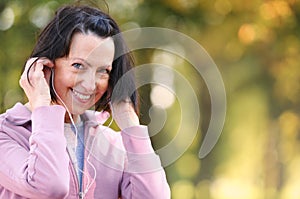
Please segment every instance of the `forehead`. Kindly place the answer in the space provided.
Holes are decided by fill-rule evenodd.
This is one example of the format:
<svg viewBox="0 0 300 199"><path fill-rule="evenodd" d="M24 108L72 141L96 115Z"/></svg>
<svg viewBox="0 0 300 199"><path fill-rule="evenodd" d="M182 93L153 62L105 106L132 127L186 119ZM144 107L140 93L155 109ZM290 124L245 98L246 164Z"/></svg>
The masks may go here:
<svg viewBox="0 0 300 199"><path fill-rule="evenodd" d="M113 62L114 54L114 43L112 38L111 37L105 38L100 37L92 33L85 34L83 33L75 33L73 37L72 38L70 47L69 56L71 58L78 58L92 62L92 63L97 65L102 64L110 64Z"/></svg>

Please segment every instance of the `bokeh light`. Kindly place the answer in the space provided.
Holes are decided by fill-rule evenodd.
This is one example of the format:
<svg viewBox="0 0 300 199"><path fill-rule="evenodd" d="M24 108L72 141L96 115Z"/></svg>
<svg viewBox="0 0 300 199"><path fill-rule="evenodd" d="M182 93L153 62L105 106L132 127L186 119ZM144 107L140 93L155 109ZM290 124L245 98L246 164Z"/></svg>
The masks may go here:
<svg viewBox="0 0 300 199"><path fill-rule="evenodd" d="M0 30L5 30L9 29L13 25L15 16L13 9L9 7L8 7L6 8L2 11L2 12L0 16Z"/></svg>

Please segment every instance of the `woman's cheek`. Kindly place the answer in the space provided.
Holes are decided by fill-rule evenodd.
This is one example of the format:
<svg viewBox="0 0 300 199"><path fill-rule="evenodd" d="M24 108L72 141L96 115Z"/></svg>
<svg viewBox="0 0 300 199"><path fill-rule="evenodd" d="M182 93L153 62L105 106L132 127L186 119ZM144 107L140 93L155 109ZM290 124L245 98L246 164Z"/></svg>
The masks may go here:
<svg viewBox="0 0 300 199"><path fill-rule="evenodd" d="M107 90L108 88L108 80L100 80L97 84L97 94L95 100L96 101L98 101L103 95Z"/></svg>
<svg viewBox="0 0 300 199"><path fill-rule="evenodd" d="M80 80L84 78L79 74L73 73L70 74L65 78L69 79L69 84L70 86L74 86L81 83L81 82Z"/></svg>
<svg viewBox="0 0 300 199"><path fill-rule="evenodd" d="M108 79L104 79L100 80L98 84L98 88L100 92L105 93L108 87Z"/></svg>

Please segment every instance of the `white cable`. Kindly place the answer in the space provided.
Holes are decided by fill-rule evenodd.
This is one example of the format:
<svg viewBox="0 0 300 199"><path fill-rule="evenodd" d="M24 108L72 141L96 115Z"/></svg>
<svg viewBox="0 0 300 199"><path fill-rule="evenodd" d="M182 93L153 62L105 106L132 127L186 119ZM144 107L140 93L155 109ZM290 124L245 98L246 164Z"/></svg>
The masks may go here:
<svg viewBox="0 0 300 199"><path fill-rule="evenodd" d="M94 166L90 161L90 156L95 142L95 138L94 138L91 145L90 151L87 157L87 161L91 166L93 169L95 173L93 180L93 182L95 181L97 174L96 168ZM90 188L92 184L92 183L88 186L87 186L84 192L84 195L87 193ZM108 128L110 127L113 121L113 117L107 127ZM103 130L102 134L104 132Z"/></svg>
<svg viewBox="0 0 300 199"><path fill-rule="evenodd" d="M94 138L91 145L90 151L87 157L87 161L89 165L93 168L94 172L94 176L92 181L90 183L90 179L89 175L85 174L85 172L79 168L77 164L76 165L77 170L83 174L85 176L87 176L87 184L86 189L81 193L83 193L82 198L83 199L88 191L91 187L94 182L95 182L97 174L97 171L94 165L90 161L90 157L93 146L94 146L95 138ZM78 131L72 116L69 110L64 102L60 97L56 91L54 85L54 70L55 69L51 68L52 74L51 83L52 81L53 90L58 99L59 99L65 108L68 114L72 124L74 126L75 132L75 155L77 151L77 144L78 140L77 135L78 137ZM110 127L113 122L113 116L111 120L107 127L108 128ZM109 103L111 107L112 115L113 115L113 112L111 103Z"/></svg>
<svg viewBox="0 0 300 199"><path fill-rule="evenodd" d="M51 80L53 88L53 90L58 99L59 99L65 108L68 114L72 124L74 126L75 132L75 155L77 151L78 137L77 139L78 133L78 131L72 116L68 108L64 102L60 97L56 91L54 85L54 70L55 69L51 68L52 76ZM94 182L96 177L96 170L94 165L87 159L87 161L94 170L95 174L92 182L90 184L90 179L89 175L86 175L84 171L79 168L77 164L76 165L77 170L83 174L83 175L87 176L87 187L84 192L82 198L83 199L85 194L87 193L91 186Z"/></svg>

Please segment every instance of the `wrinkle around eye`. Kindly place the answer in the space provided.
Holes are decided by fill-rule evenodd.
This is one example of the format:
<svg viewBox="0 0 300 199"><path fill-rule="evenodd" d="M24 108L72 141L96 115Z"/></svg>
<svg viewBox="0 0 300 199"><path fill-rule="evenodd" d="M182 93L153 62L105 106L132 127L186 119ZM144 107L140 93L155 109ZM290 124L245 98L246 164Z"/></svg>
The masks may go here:
<svg viewBox="0 0 300 199"><path fill-rule="evenodd" d="M110 74L110 70L106 69L102 69L97 71L100 73L103 74Z"/></svg>

